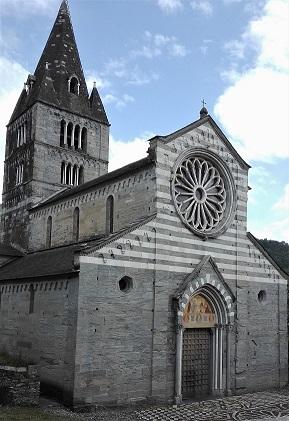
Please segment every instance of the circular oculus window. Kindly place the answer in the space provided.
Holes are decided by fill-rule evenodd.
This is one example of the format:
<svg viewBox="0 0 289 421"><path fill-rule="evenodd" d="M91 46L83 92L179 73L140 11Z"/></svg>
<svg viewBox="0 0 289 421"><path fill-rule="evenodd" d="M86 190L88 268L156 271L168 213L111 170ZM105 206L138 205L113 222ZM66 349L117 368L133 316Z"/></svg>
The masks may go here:
<svg viewBox="0 0 289 421"><path fill-rule="evenodd" d="M120 291L126 293L131 290L133 286L133 282L131 278L127 276L124 276L124 277L120 279L118 283Z"/></svg>
<svg viewBox="0 0 289 421"><path fill-rule="evenodd" d="M226 164L215 154L201 148L195 148L187 151L177 159L174 169L172 183L172 197L178 214L183 223L194 233L204 238L209 237L215 237L223 233L232 221L235 207L235 188L232 175Z"/></svg>

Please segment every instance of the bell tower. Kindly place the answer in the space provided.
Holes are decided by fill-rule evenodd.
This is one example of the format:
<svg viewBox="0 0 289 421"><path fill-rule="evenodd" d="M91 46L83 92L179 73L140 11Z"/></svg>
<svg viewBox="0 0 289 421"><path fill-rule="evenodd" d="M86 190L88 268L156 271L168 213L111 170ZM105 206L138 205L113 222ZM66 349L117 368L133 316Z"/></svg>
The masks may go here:
<svg viewBox="0 0 289 421"><path fill-rule="evenodd" d="M72 188L108 172L109 123L100 97L95 85L89 95L76 43L67 2L63 0L48 40L33 75L29 75L7 126L7 130L2 201L2 242L26 250L29 242L28 227L29 223L28 208L63 189Z"/></svg>

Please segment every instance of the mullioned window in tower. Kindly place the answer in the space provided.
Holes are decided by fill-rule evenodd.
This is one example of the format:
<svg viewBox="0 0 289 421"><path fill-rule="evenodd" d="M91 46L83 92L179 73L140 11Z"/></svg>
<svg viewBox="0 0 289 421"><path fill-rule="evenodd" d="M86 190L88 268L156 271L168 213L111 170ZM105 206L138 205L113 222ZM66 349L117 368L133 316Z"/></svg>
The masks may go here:
<svg viewBox="0 0 289 421"><path fill-rule="evenodd" d="M24 166L24 165L25 164L21 163L20 164L16 166L16 167L15 184L18 185L23 183Z"/></svg>
<svg viewBox="0 0 289 421"><path fill-rule="evenodd" d="M87 153L87 127L82 127L78 124L75 125L71 122L66 122L63 118L60 123L60 136L59 138L61 147L66 147L80 151Z"/></svg>
<svg viewBox="0 0 289 421"><path fill-rule="evenodd" d="M84 181L84 170L82 165L80 165L80 166L76 164L72 165L71 163L63 161L61 165L61 184L67 184L65 185L76 186L82 184Z"/></svg>

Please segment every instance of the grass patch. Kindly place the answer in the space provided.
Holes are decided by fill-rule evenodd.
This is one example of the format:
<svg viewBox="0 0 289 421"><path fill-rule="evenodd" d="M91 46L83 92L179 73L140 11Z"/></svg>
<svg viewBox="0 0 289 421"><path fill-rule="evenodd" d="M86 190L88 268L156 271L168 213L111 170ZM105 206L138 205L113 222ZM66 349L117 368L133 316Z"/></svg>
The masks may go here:
<svg viewBox="0 0 289 421"><path fill-rule="evenodd" d="M27 365L27 363L25 363L19 358L14 357L10 357L10 355L6 354L2 352L1 354L0 352L0 365L10 365L14 367L26 367Z"/></svg>
<svg viewBox="0 0 289 421"><path fill-rule="evenodd" d="M0 353L0 365L7 365L17 367L26 367L27 365L27 363L26 363L19 358L15 357L12 357L5 353Z"/></svg>
<svg viewBox="0 0 289 421"><path fill-rule="evenodd" d="M72 418L68 416L63 416L51 415L47 414L40 410L36 408L18 407L0 407L0 421L65 421L72 420L76 421L78 418Z"/></svg>

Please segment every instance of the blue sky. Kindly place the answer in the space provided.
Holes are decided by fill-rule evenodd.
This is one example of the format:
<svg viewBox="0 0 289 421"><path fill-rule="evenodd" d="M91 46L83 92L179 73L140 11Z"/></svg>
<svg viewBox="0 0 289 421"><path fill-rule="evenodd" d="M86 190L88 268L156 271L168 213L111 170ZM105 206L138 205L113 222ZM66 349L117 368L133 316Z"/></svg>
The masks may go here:
<svg viewBox="0 0 289 421"><path fill-rule="evenodd" d="M258 237L289 241L289 139L288 120L289 84L288 80L289 66L288 28L289 0L80 0L69 0L69 6L82 63L89 87L96 81L111 124L111 170L144 156L147 148L146 139L155 134L167 134L184 126L198 118L202 97L206 100L208 110L240 153L252 166L250 173L249 214L248 229ZM0 161L4 160L5 127L28 73L33 73L54 21L61 0L0 0L1 27L0 48L0 75L2 83L0 90ZM0 167L2 177L3 167L2 163Z"/></svg>

